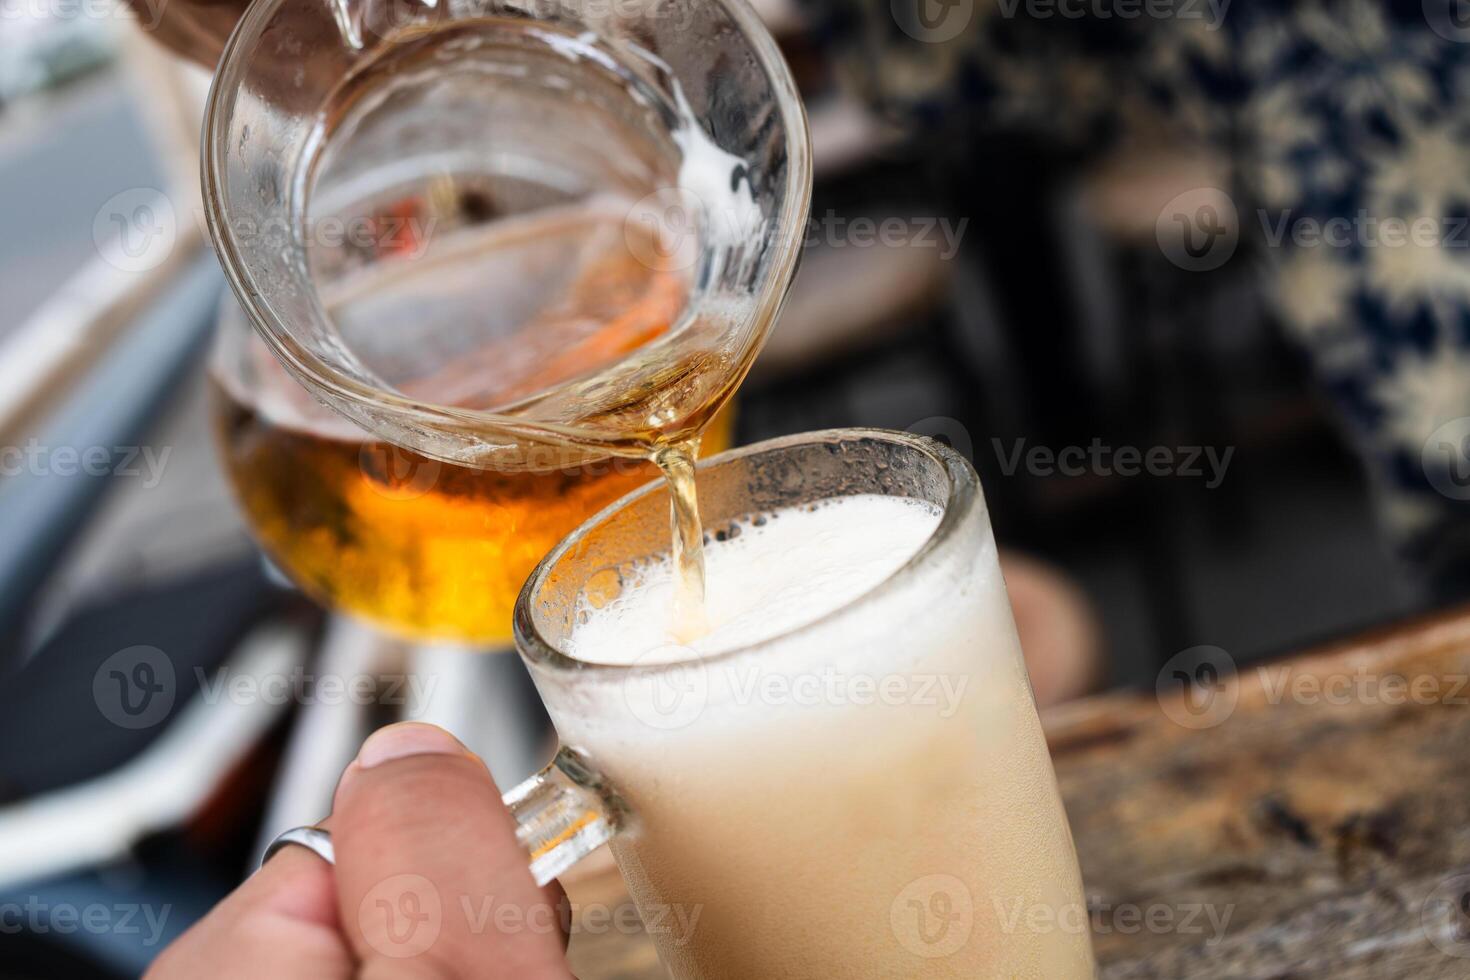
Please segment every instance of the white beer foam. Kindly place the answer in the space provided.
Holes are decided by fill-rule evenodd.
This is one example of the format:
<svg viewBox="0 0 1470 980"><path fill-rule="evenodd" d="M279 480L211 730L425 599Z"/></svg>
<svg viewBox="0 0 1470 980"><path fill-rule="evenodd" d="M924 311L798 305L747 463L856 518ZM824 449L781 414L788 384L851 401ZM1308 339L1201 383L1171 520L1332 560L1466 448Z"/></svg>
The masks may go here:
<svg viewBox="0 0 1470 980"><path fill-rule="evenodd" d="M674 569L667 555L625 572L620 595L598 609L583 598L565 652L587 662L614 664L669 662L740 648L782 635L814 621L869 592L914 556L936 529L942 514L928 501L883 495L852 495L745 518L719 529L708 529L706 548L706 602L711 631L686 646L676 646L669 633L674 597Z"/></svg>

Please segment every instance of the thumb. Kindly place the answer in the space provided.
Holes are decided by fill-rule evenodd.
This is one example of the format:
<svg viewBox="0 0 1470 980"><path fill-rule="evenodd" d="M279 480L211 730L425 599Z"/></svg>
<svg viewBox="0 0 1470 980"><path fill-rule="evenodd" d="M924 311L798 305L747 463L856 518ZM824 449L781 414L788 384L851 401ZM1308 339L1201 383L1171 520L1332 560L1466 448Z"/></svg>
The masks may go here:
<svg viewBox="0 0 1470 980"><path fill-rule="evenodd" d="M564 899L558 886L537 887L529 872L527 855L516 839L514 822L484 764L448 733L431 725L403 723L381 729L368 738L338 786L332 819L340 922L344 933L363 964L361 977L473 977L542 980L569 978L558 906Z"/></svg>

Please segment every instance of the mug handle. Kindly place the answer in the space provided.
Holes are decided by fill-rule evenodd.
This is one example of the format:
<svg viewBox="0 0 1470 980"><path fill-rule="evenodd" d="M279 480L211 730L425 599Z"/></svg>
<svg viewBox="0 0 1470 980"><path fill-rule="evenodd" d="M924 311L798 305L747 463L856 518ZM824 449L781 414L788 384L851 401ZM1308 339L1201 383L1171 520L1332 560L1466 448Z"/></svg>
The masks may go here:
<svg viewBox="0 0 1470 980"><path fill-rule="evenodd" d="M538 887L549 883L613 837L623 827L626 809L601 774L578 752L563 745L551 763L501 797L515 819L517 839L527 851L530 869ZM330 833L318 827L299 827L287 831L275 838L263 853L262 865L281 848L293 844L306 846L332 865L336 863Z"/></svg>

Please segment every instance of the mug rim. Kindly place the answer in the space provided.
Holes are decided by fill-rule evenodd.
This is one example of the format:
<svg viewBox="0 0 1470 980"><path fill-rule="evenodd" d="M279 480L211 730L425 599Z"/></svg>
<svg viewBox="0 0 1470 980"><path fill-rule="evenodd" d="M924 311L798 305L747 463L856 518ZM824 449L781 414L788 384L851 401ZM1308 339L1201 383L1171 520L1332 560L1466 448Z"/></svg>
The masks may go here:
<svg viewBox="0 0 1470 980"><path fill-rule="evenodd" d="M517 597L512 616L512 632L517 651L530 667L548 669L564 675L608 676L645 675L676 671L697 663L702 667L738 658L779 642L819 630L848 615L855 607L885 595L897 588L957 533L960 525L976 506L985 507L977 473L962 455L935 439L903 431L861 427L819 430L780 437L729 450L697 462L696 472L717 468L757 454L788 448L869 440L884 442L914 451L940 466L946 481L940 521L911 556L874 585L795 627L758 640L708 654L651 663L612 664L582 660L565 653L540 633L531 610L544 583L562 557L620 512L652 494L663 492L667 482L659 478L621 497L581 523L538 562Z"/></svg>
<svg viewBox="0 0 1470 980"><path fill-rule="evenodd" d="M418 400L359 381L306 349L293 338L283 319L269 304L244 260L232 226L225 214L225 180L229 125L245 64L243 54L249 44L258 41L276 13L291 0L258 0L247 7L223 47L207 97L201 133L201 182L205 222L225 277L252 324L284 366L305 386L377 413L386 409L425 424L455 428L491 426L501 429L543 433L577 443L588 435L576 425L531 420L501 412L458 408ZM729 13L771 84L782 120L788 163L782 207L775 217L772 272L763 283L749 322L767 324L753 342L761 343L772 328L794 280L804 238L805 217L810 207L812 180L811 142L806 110L789 67L770 32L747 0L709 0Z"/></svg>

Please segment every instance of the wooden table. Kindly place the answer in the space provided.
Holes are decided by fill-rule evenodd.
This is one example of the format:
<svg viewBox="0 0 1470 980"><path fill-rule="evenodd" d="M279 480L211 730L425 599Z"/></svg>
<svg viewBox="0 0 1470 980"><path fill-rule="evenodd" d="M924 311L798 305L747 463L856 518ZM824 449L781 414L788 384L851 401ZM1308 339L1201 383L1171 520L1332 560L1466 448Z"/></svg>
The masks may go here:
<svg viewBox="0 0 1470 980"><path fill-rule="evenodd" d="M1245 667L1230 681L1188 695L1167 671L1162 693L1106 695L1065 706L1044 719L1078 847L1102 977L1219 980L1368 980L1470 978L1470 609L1463 609L1289 659ZM647 937L605 924L574 935L572 965L581 980L651 980L664 977ZM574 902L614 913L628 901L614 870L569 885Z"/></svg>

